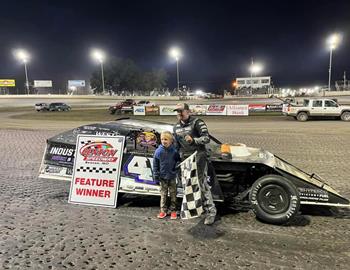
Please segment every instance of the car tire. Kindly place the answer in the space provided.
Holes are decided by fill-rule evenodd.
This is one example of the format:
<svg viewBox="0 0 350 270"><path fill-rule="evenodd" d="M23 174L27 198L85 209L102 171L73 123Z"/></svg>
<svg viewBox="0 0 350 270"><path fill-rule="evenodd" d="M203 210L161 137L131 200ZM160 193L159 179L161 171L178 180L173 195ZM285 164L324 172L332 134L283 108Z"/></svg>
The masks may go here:
<svg viewBox="0 0 350 270"><path fill-rule="evenodd" d="M346 111L342 113L341 116L341 120L344 121L350 121L350 112L348 111Z"/></svg>
<svg viewBox="0 0 350 270"><path fill-rule="evenodd" d="M58 107L57 111L61 111L63 109L59 108Z"/></svg>
<svg viewBox="0 0 350 270"><path fill-rule="evenodd" d="M309 117L307 113L305 112L299 112L297 115L297 120L300 121L304 122L308 120Z"/></svg>
<svg viewBox="0 0 350 270"><path fill-rule="evenodd" d="M266 175L256 180L252 186L249 198L253 210L257 218L267 223L279 225L287 223L295 218L298 213L300 206L300 201L299 194L294 184L286 178L279 175Z"/></svg>

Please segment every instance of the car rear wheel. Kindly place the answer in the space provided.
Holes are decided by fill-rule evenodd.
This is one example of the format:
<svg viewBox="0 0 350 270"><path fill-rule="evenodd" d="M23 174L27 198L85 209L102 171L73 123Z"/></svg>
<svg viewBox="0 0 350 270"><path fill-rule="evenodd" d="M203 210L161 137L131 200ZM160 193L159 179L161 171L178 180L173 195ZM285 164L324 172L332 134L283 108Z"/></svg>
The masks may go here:
<svg viewBox="0 0 350 270"><path fill-rule="evenodd" d="M297 119L299 121L307 121L308 119L308 114L305 112L300 112L299 114L298 112Z"/></svg>
<svg viewBox="0 0 350 270"><path fill-rule="evenodd" d="M294 184L289 180L279 175L266 175L255 181L250 192L249 199L253 210L258 219L271 224L284 224L292 220L298 213L300 205L300 201L299 194Z"/></svg>
<svg viewBox="0 0 350 270"><path fill-rule="evenodd" d="M343 112L341 115L341 120L346 121L350 121L350 112L346 111L347 112Z"/></svg>

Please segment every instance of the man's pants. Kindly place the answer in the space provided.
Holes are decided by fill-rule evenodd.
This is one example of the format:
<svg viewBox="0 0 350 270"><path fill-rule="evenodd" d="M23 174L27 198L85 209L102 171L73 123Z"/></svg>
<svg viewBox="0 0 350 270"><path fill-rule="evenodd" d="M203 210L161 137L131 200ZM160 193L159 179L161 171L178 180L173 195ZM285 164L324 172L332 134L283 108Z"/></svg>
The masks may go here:
<svg viewBox="0 0 350 270"><path fill-rule="evenodd" d="M170 205L169 209L171 212L176 211L176 180L174 179L169 180L161 179L160 182L161 191L160 189L161 194L161 198L160 203L161 212L165 212L166 214L168 207L167 208L167 203L168 191L170 194Z"/></svg>
<svg viewBox="0 0 350 270"><path fill-rule="evenodd" d="M197 168L198 178L200 186L202 192L202 196L203 208L206 213L207 216L216 216L217 211L215 206L210 188L210 184L209 186L207 179L208 173L208 161L207 154L204 152L199 152L196 157L197 159Z"/></svg>

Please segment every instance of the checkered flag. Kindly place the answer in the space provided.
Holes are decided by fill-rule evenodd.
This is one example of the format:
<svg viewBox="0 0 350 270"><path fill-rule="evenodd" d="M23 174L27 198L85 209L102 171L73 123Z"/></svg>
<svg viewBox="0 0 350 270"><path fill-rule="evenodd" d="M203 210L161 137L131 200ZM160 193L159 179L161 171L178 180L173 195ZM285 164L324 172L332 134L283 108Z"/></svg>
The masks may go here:
<svg viewBox="0 0 350 270"><path fill-rule="evenodd" d="M188 219L198 217L202 214L203 210L201 195L200 185L199 185L197 169L196 156L197 152L193 154L181 163L181 176L182 184L184 188L184 192L180 215L182 219Z"/></svg>

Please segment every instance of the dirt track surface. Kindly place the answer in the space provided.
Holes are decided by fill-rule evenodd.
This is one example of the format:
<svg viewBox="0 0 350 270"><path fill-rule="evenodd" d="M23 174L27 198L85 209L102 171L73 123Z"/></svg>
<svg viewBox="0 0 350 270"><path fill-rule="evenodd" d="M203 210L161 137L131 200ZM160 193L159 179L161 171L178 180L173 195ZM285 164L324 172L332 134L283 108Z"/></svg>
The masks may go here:
<svg viewBox="0 0 350 270"><path fill-rule="evenodd" d="M211 227L204 226L199 219L187 221L158 220L156 216L158 209L158 198L137 196L122 198L117 209L81 206L68 204L69 183L51 180L43 180L36 178L47 138L65 129L61 126L56 126L57 130L0 129L2 159L0 165L0 269L201 269L349 269L350 261L350 225L349 212L345 210L331 216L313 215L300 216L291 226L273 226L259 222L251 212L232 213L220 206L220 219ZM350 198L350 185L349 180L350 124L339 121L316 121L303 123L287 120L274 121L273 118L256 121L252 120L224 122L208 121L209 128L213 134L223 141L231 143L240 142L253 147L262 147L284 158L309 172L316 172L343 195Z"/></svg>

